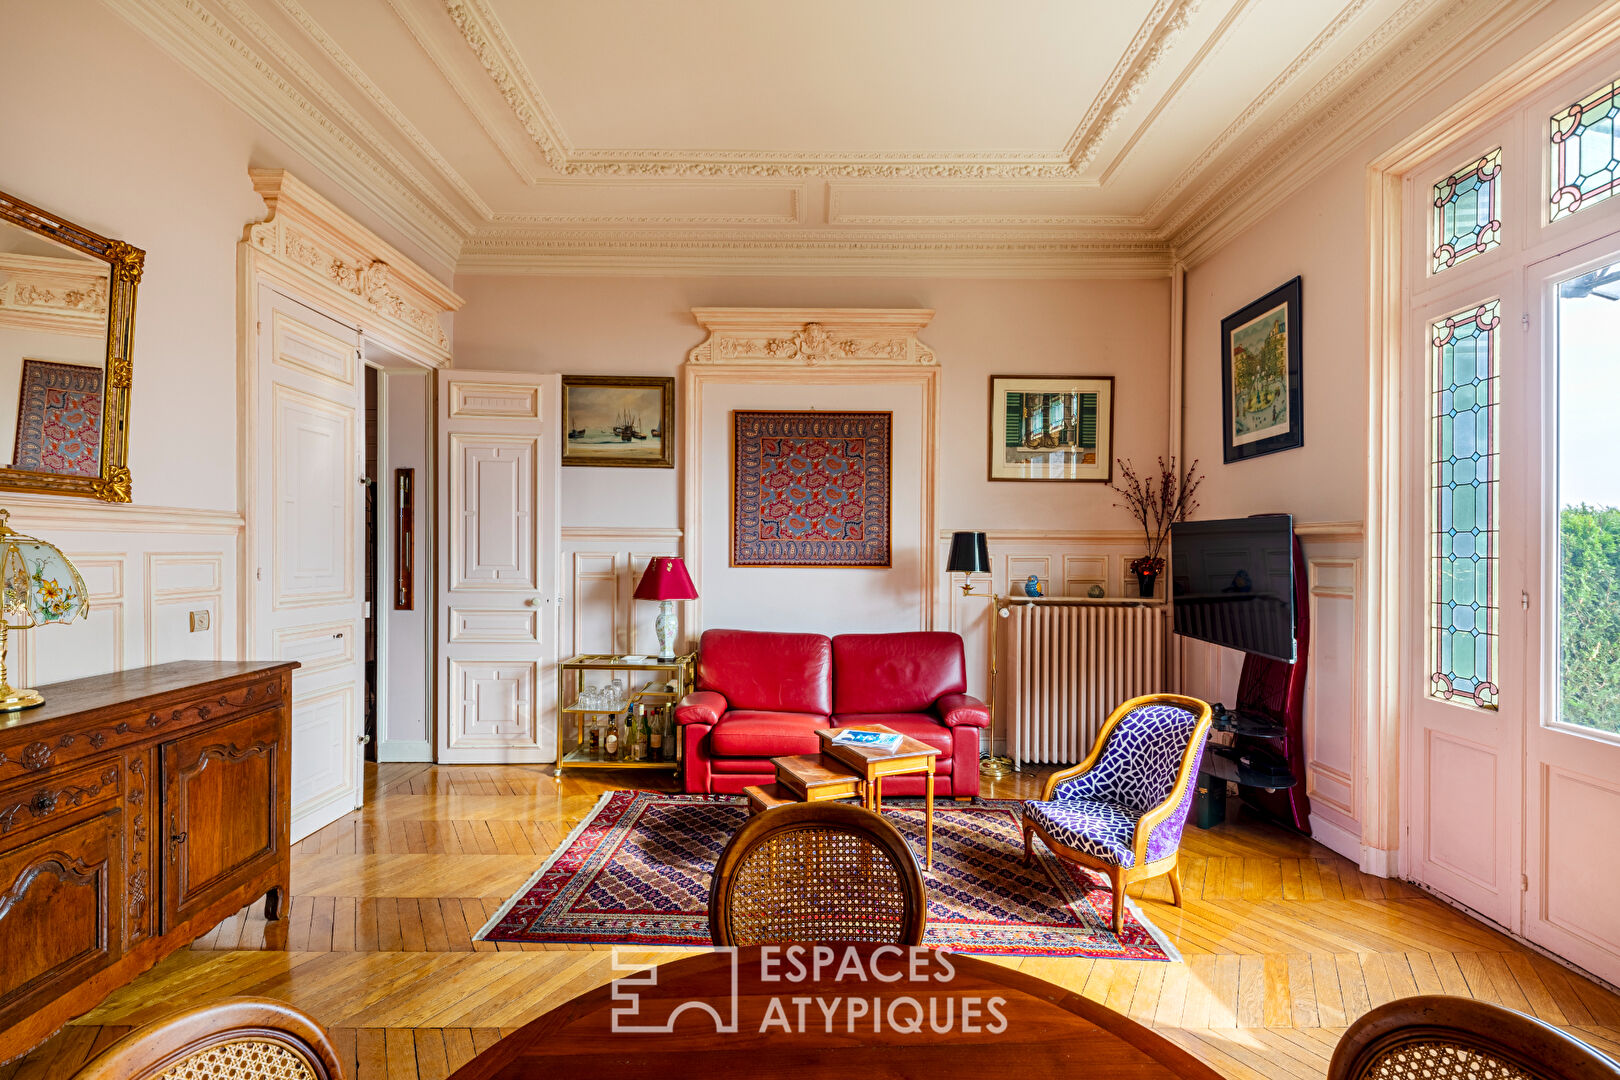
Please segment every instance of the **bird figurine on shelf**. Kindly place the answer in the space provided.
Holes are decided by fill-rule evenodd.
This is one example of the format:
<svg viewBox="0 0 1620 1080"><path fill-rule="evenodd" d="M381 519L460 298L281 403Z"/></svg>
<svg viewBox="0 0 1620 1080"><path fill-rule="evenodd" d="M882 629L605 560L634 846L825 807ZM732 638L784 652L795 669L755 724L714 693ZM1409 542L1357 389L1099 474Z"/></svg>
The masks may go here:
<svg viewBox="0 0 1620 1080"><path fill-rule="evenodd" d="M1027 597L1036 598L1043 596L1043 587L1036 574L1031 574L1026 579L1023 586L1024 592Z"/></svg>

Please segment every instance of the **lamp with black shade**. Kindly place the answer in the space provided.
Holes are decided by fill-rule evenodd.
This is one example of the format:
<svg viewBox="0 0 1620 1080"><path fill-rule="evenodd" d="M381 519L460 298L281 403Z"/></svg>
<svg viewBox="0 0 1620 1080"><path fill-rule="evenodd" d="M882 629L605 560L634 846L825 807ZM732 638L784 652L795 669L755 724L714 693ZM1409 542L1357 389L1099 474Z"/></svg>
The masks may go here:
<svg viewBox="0 0 1620 1080"><path fill-rule="evenodd" d="M989 744L989 752L981 757L980 770L982 775L1000 778L1015 770L1011 758L995 754L995 721L998 666L997 659L997 617L1006 617L1008 612L995 592L978 593L973 591L972 574L989 574L991 569L986 532L980 531L954 531L947 561L947 573L963 573L962 596L981 596L991 601L989 654L990 664L990 684L988 703L991 718Z"/></svg>

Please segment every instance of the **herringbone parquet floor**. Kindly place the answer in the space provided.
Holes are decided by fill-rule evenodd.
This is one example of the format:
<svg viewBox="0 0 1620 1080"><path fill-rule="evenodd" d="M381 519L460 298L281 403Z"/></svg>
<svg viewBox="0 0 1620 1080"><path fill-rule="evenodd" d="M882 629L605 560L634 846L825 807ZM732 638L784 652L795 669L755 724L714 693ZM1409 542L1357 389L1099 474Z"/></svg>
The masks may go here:
<svg viewBox="0 0 1620 1080"><path fill-rule="evenodd" d="M612 977L605 949L474 943L469 938L595 803L611 774L568 774L559 782L548 767L463 767L387 764L372 770L366 807L295 846L290 919L268 929L256 904L125 988L28 1056L0 1069L0 1080L49 1080L66 1075L131 1026L178 1007L230 994L267 995L304 1007L331 1030L355 1080L439 1080L510 1030ZM1189 829L1182 853L1187 906L1177 911L1162 879L1134 892L1144 911L1179 946L1185 964L1053 959L998 960L1103 1002L1154 1027L1231 1077L1317 1080L1346 1024L1375 1004L1421 991L1465 995L1503 1004L1560 1025L1613 1054L1620 1051L1620 998L1408 886L1363 875L1353 865L1312 842L1241 817L1213 831ZM1027 797L1039 791L1037 774L997 783L986 795ZM648 964L683 954L648 951Z"/></svg>

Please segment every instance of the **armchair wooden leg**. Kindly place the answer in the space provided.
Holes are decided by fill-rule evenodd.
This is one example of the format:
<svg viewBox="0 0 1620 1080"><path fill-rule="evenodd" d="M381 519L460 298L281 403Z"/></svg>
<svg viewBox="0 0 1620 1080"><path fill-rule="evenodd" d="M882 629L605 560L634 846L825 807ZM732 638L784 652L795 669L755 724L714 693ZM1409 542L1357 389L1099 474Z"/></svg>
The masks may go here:
<svg viewBox="0 0 1620 1080"><path fill-rule="evenodd" d="M1113 900L1113 930L1116 935L1123 933L1123 919L1125 900L1125 877L1123 868L1117 867L1111 867L1108 872L1112 884Z"/></svg>
<svg viewBox="0 0 1620 1080"><path fill-rule="evenodd" d="M1182 886L1179 871L1179 862L1171 866L1168 872L1174 905L1179 908L1183 906Z"/></svg>
<svg viewBox="0 0 1620 1080"><path fill-rule="evenodd" d="M1022 824L1024 847L1024 866L1030 866L1033 856L1032 848L1033 836L1033 826L1029 818L1024 818Z"/></svg>

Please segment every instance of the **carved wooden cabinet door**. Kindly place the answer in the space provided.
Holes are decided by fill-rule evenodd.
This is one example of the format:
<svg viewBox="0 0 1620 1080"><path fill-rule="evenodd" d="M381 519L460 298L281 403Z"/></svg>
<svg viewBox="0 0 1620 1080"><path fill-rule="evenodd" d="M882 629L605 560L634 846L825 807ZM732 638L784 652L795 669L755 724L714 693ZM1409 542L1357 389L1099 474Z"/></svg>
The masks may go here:
<svg viewBox="0 0 1620 1080"><path fill-rule="evenodd" d="M163 930L169 931L234 887L275 863L283 833L280 817L282 757L289 749L281 742L279 713L272 711L259 713L162 745L163 797L159 842L163 868Z"/></svg>
<svg viewBox="0 0 1620 1080"><path fill-rule="evenodd" d="M61 986L81 981L120 956L122 932L118 900L122 893L122 821L117 809L47 835L0 855L0 1030L55 996Z"/></svg>

